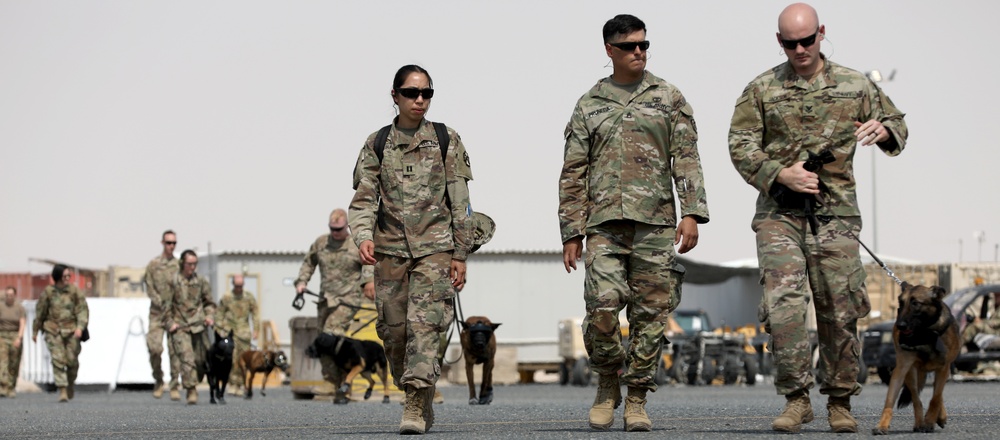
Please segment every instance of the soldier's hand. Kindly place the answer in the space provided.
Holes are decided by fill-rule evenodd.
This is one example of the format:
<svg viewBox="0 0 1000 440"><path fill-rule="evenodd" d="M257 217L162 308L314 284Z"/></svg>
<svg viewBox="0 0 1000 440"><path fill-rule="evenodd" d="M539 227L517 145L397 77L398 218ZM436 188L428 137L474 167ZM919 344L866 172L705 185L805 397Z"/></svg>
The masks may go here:
<svg viewBox="0 0 1000 440"><path fill-rule="evenodd" d="M15 348L19 348L21 345L21 338L16 338L13 343L13 344Z"/></svg>
<svg viewBox="0 0 1000 440"><path fill-rule="evenodd" d="M168 331L170 334L175 333L178 328L178 326L176 323L171 325Z"/></svg>
<svg viewBox="0 0 1000 440"><path fill-rule="evenodd" d="M460 291L464 287L466 280L466 262L464 261L451 259L450 278L453 286Z"/></svg>
<svg viewBox="0 0 1000 440"><path fill-rule="evenodd" d="M364 240L359 247L360 256L363 264L368 265L374 265L376 261L374 254L374 246L373 241L369 240Z"/></svg>
<svg viewBox="0 0 1000 440"><path fill-rule="evenodd" d="M863 123L855 121L854 123L856 130L854 134L859 142L865 147L874 143L883 142L889 139L890 135L889 130L884 127L880 121L879 121L873 119Z"/></svg>
<svg viewBox="0 0 1000 440"><path fill-rule="evenodd" d="M212 318L208 317L204 320L206 326L213 326L214 322L214 321Z"/></svg>
<svg viewBox="0 0 1000 440"><path fill-rule="evenodd" d="M811 194L819 194L819 182L818 175L803 168L804 161L800 161L789 167L785 168L780 171L776 181L796 192Z"/></svg>
<svg viewBox="0 0 1000 440"><path fill-rule="evenodd" d="M682 254L686 253L697 246L699 237L697 222L692 216L684 216L677 228L674 246L680 244L678 251L678 253Z"/></svg>
<svg viewBox="0 0 1000 440"><path fill-rule="evenodd" d="M583 236L577 236L566 241L563 245L563 254L564 266L568 274L571 273L571 269L576 271L577 267L576 262L581 259L583 246Z"/></svg>
<svg viewBox="0 0 1000 440"><path fill-rule="evenodd" d="M375 296L375 289L374 282L367 282L363 288L363 292L365 297L370 300L374 300Z"/></svg>
<svg viewBox="0 0 1000 440"><path fill-rule="evenodd" d="M301 282L296 284L296 293L298 294L302 294L306 287L306 284Z"/></svg>
<svg viewBox="0 0 1000 440"><path fill-rule="evenodd" d="M81 339L82 337L82 330L80 329L75 329L73 333L73 336L78 339Z"/></svg>

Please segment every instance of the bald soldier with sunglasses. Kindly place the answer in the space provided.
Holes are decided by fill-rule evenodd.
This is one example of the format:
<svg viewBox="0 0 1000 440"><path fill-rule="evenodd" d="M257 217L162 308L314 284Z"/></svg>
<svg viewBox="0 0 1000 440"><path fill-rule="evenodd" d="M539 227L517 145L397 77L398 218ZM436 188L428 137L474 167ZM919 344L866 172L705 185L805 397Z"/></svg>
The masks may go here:
<svg viewBox="0 0 1000 440"><path fill-rule="evenodd" d="M623 417L626 431L651 431L652 424L645 410L646 393L658 389L653 377L657 367L665 325L680 300L680 276L675 270L674 246L680 245L678 252L686 253L698 244L698 224L708 222L709 217L692 108L676 87L646 71L647 48L645 23L632 15L617 15L603 27L604 49L614 68L612 76L602 79L578 101L565 131L564 164L559 184L559 217L566 272L576 269L586 236L587 253L584 295L586 314L583 325L584 340L592 369L600 375L598 391L588 417L593 430L608 430L614 422L614 410L622 403L621 381L628 387ZM619 313L626 308L631 341L627 354L621 343ZM679 217L675 209L674 190L681 207ZM624 361L626 370L619 380L618 372Z"/></svg>
<svg viewBox="0 0 1000 440"><path fill-rule="evenodd" d="M729 134L731 160L742 177L759 191L752 227L756 234L760 272L764 293L758 316L771 336L771 347L777 369L775 384L778 393L787 397L784 412L772 422L774 431L799 432L801 425L815 419L808 393L814 382L806 317L810 294L815 304L820 355L819 370L823 380L819 393L828 395L828 423L834 432L857 432L857 422L851 415L850 397L860 393L858 357L861 349L857 336L857 321L871 310L864 284L865 274L855 236L860 235L861 225L852 167L857 144L871 148L876 146L889 156L896 156L903 150L908 133L902 114L879 88L863 74L831 62L819 51L826 32L813 7L799 3L788 6L779 16L777 40L788 60L753 79L737 100Z"/></svg>

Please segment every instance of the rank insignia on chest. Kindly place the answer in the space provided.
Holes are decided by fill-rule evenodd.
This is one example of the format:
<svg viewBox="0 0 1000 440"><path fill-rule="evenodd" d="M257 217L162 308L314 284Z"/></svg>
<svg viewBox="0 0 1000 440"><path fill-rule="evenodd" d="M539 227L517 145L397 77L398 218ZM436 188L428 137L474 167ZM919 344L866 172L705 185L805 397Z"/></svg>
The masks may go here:
<svg viewBox="0 0 1000 440"><path fill-rule="evenodd" d="M405 176L409 176L413 175L414 171L413 170L413 165L405 165L404 168L404 174Z"/></svg>

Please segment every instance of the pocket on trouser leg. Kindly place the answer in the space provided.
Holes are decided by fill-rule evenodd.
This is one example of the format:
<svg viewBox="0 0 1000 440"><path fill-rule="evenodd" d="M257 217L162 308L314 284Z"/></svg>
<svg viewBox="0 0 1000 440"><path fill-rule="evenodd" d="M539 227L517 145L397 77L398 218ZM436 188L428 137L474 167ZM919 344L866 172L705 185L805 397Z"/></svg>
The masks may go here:
<svg viewBox="0 0 1000 440"><path fill-rule="evenodd" d="M669 292L670 290L670 297L667 306L667 313L673 312L679 305L682 299L682 286L686 270L685 266L675 262L669 271L670 281Z"/></svg>
<svg viewBox="0 0 1000 440"><path fill-rule="evenodd" d="M848 282L850 299L853 309L856 314L854 319L858 319L867 316L871 310L870 300L867 294L865 283L866 273L863 267L859 266L850 276Z"/></svg>

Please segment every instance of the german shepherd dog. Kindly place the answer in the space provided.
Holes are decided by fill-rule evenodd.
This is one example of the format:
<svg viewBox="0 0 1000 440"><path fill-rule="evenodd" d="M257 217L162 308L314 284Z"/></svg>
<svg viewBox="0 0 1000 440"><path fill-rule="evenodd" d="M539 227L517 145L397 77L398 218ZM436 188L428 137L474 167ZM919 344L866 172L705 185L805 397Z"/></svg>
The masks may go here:
<svg viewBox="0 0 1000 440"><path fill-rule="evenodd" d="M326 333L320 333L306 351L307 356L318 359L322 356L328 356L332 358L335 365L346 373L342 384L339 384L338 391L343 394L348 394L355 377L360 374L370 383L364 395L365 401L371 397L375 382L372 376L372 372L376 374L382 382L384 390L383 403L389 403L389 386L387 378L388 372L387 361L384 348L375 341L359 340L348 337Z"/></svg>
<svg viewBox="0 0 1000 440"><path fill-rule="evenodd" d="M262 396L266 396L265 390L268 377L275 367L286 373L289 367L286 355L283 351L265 351L249 350L242 353L239 360L239 367L244 379L245 390L245 399L252 399L252 383L257 373L263 373L263 378L260 392Z"/></svg>
<svg viewBox="0 0 1000 440"><path fill-rule="evenodd" d="M913 432L933 432L935 423L943 428L948 420L943 403L943 390L950 373L951 365L958 355L961 343L958 332L958 326L949 307L942 300L947 294L943 288L937 286L929 287L904 283L899 298L899 308L893 332L896 356L896 365L891 377L883 410L879 424L872 432L875 436L887 434L893 414L893 404L899 395L899 409L913 402L915 419ZM925 384L928 372L934 372L934 389L932 398L925 415L919 394Z"/></svg>
<svg viewBox="0 0 1000 440"><path fill-rule="evenodd" d="M460 339L464 357L470 396L469 405L489 405L493 399L492 374L496 349L496 340L494 332L501 324L491 322L486 316L473 316L460 323L462 328ZM482 364L482 381L479 398L476 397L473 369L475 364Z"/></svg>
<svg viewBox="0 0 1000 440"><path fill-rule="evenodd" d="M229 330L228 335L221 335L215 331L215 342L209 347L206 359L207 367L206 373L210 389L210 404L216 404L218 398L218 403L222 404L226 404L224 394L228 383L229 377L233 364L233 352L234 348L233 331Z"/></svg>

